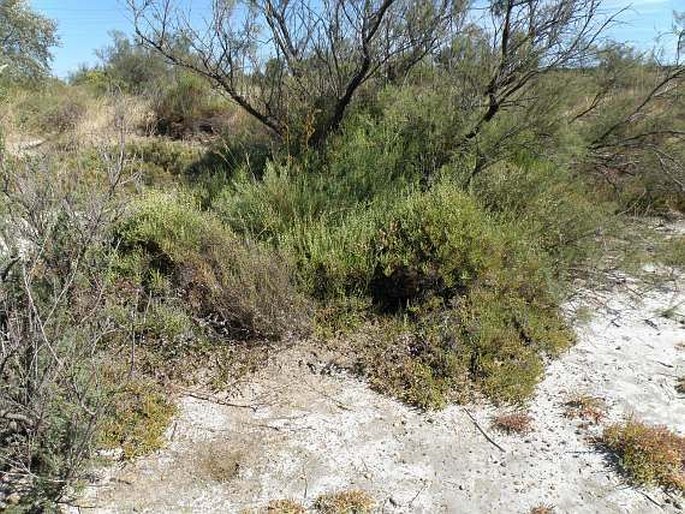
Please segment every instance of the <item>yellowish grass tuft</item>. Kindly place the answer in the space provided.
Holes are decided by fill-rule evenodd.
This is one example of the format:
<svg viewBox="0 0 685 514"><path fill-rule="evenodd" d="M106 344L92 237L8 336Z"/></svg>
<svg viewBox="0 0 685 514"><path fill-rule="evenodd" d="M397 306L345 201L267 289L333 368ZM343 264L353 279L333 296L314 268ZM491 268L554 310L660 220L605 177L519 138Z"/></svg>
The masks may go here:
<svg viewBox="0 0 685 514"><path fill-rule="evenodd" d="M364 514L371 513L376 504L375 499L366 492L362 490L344 490L334 493L326 494L319 496L316 500L314 505L317 511L322 514Z"/></svg>
<svg viewBox="0 0 685 514"><path fill-rule="evenodd" d="M280 500L275 500L269 503L266 509L266 514L305 514L306 510L301 504L293 500L285 499Z"/></svg>
<svg viewBox="0 0 685 514"><path fill-rule="evenodd" d="M549 505L539 505L534 507L530 510L530 514L553 514L554 512L554 507Z"/></svg>

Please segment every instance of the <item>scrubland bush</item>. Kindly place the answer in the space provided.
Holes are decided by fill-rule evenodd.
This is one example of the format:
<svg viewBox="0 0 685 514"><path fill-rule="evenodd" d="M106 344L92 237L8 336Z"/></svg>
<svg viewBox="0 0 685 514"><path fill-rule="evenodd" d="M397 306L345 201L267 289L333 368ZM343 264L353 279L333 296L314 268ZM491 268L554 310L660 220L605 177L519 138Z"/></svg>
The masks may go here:
<svg viewBox="0 0 685 514"><path fill-rule="evenodd" d="M114 253L108 241L109 225L120 211L119 187L127 178L128 169L120 161L104 159L102 168L91 171L98 179L99 188L79 191L71 171L46 160L35 158L9 159L2 162L2 285L0 296L0 447L0 470L15 479L9 485L22 495L22 503L41 510L44 501L61 497L68 485L79 478L94 447L101 419L106 415L116 415L109 402L108 394L113 386L99 372L114 365L102 350L112 341L125 336L125 328L111 318L104 307L112 291L103 282L102 275Z"/></svg>
<svg viewBox="0 0 685 514"><path fill-rule="evenodd" d="M296 223L292 231L279 240L282 247L297 258L301 287L327 305L343 305L346 298L359 297L358 305L370 314L393 315L408 313L413 321L388 331L386 322L381 323L380 334L372 327L363 326L379 339L360 353L361 365L377 387L423 407L439 406L454 388L468 389L465 378L471 377L481 391L498 400L518 401L530 394L542 370L542 356L556 353L568 345L572 339L559 313L556 300L549 285L550 268L544 253L536 250L523 231L510 224L506 230L494 214L488 213L453 183L445 181L424 192L407 193L391 203L382 203L343 217ZM442 315L451 321L441 323Z"/></svg>
<svg viewBox="0 0 685 514"><path fill-rule="evenodd" d="M546 9L531 17L522 3L492 3L492 21L501 35L493 49L487 27L461 27L462 6L454 3L460 34L450 34L431 10L388 11L415 49L430 52L367 64L362 52L378 52L380 47L358 49L344 34L335 50L348 61L320 67L328 52L292 55L287 63L275 58L249 72L230 74L225 61L198 63L203 47L187 47L196 40L153 31L155 21L183 28L191 20L153 17L137 29L187 69L171 68L160 56L117 35L97 68L75 74L70 87L54 81L42 94L21 97L17 107L21 132L57 136L78 126L94 98L111 88L142 97L152 107L152 132L171 139L144 139L108 150L54 145L50 161L4 158L3 236L0 301L0 425L1 471L26 478L38 499L57 498L80 473L94 447L122 447L128 458L158 447L173 407L159 385L164 380L190 381L192 363L222 360L226 348L258 349L259 344L308 334L313 314L317 336L329 338L372 387L425 410L483 395L497 403L520 404L533 393L547 359L564 350L574 340L560 309L569 280L597 254L597 241L623 212L666 212L683 207L682 99L678 90L685 72L681 65L665 66L636 55L590 47L595 10L590 0L558 0L559 10ZM642 427L628 424L608 429L604 441L643 479L679 484L671 449L679 443L658 429L655 437L669 448L666 475L632 451L648 438ZM358 493L318 499L319 510L358 499L357 510L371 509L371 500ZM658 248L664 264L682 265L682 243L678 237ZM209 75L246 111L241 114L210 86ZM140 24L157 3L133 4ZM313 31L321 24L310 12L297 11ZM253 45L228 49L252 60ZM210 36L233 11L225 9L210 28ZM213 139L206 153L197 140L199 132ZM274 21L272 9L249 11ZM260 45L254 33L232 34ZM530 34L537 34L529 44L509 44ZM502 29L512 20L517 28L513 34ZM348 75L360 58L359 76ZM431 38L417 42L415 29ZM137 159L125 164L126 152Z"/></svg>
<svg viewBox="0 0 685 514"><path fill-rule="evenodd" d="M492 166L477 177L472 186L472 191L486 207L507 221L514 222L524 230L532 240L536 241L544 251L558 261L560 272L569 264L580 262L592 255L594 238L600 230L609 227L612 204L593 201L590 185L567 168L562 168L553 162L539 159L528 159L525 163L519 164L504 162Z"/></svg>
<svg viewBox="0 0 685 514"><path fill-rule="evenodd" d="M174 375L167 369L194 356L204 344L242 340L270 340L308 331L308 303L296 290L288 264L271 251L236 236L209 213L202 212L191 194L178 192L149 192L130 202L127 184L136 174L133 164L124 160L123 143L110 154L87 155L88 172L81 176L65 164L83 161L83 157L13 158L3 161L2 238L2 287L0 297L0 325L2 340L0 359L0 470L14 478L11 492L20 492L23 503L36 507L60 498L83 473L96 448L123 447L126 459L159 447L173 408L172 399L162 393L158 381Z"/></svg>
<svg viewBox="0 0 685 514"><path fill-rule="evenodd" d="M23 96L18 104L14 107L14 111L18 114L18 118L15 122L21 130L38 135L59 135L75 128L83 119L93 98L84 90L65 86L55 82L52 86Z"/></svg>
<svg viewBox="0 0 685 514"><path fill-rule="evenodd" d="M156 84L157 91L150 92L154 122L153 131L157 134L177 138L181 138L200 133L219 133L222 128L221 116L225 116L230 107L225 101L212 90L206 80L179 71L171 80Z"/></svg>
<svg viewBox="0 0 685 514"><path fill-rule="evenodd" d="M255 244L247 241L242 241L210 214L202 213L193 198L187 194L151 193L144 196L132 206L131 213L118 228L118 235L121 239L120 249L127 261L126 274L131 274L129 266L134 266L146 287L150 289L152 281L167 283L170 287L169 294L182 294L185 302L195 316L200 316L222 336L250 339L256 337L276 338L291 332L306 331L305 302L295 290L286 264Z"/></svg>

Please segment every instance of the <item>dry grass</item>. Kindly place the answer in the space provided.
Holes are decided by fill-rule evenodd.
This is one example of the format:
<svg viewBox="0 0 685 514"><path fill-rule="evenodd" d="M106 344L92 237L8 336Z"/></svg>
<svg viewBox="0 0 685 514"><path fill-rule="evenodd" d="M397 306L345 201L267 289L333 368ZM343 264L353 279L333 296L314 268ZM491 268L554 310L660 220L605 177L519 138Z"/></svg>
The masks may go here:
<svg viewBox="0 0 685 514"><path fill-rule="evenodd" d="M494 418L492 423L493 427L507 434L524 434L530 432L532 429L532 418L528 412L523 411L504 414L500 414Z"/></svg>
<svg viewBox="0 0 685 514"><path fill-rule="evenodd" d="M549 505L539 505L534 507L530 510L530 514L553 514L554 512L554 507Z"/></svg>
<svg viewBox="0 0 685 514"><path fill-rule="evenodd" d="M364 514L371 513L376 503L373 497L363 490L353 490L351 489L322 495L317 498L314 504L315 509L322 514Z"/></svg>
<svg viewBox="0 0 685 514"><path fill-rule="evenodd" d="M598 425L604 418L606 414L606 406L604 400L598 397L594 397L586 394L579 394L572 397L565 402L565 417L572 419L580 419L586 422L590 422Z"/></svg>
<svg viewBox="0 0 685 514"><path fill-rule="evenodd" d="M305 514L306 510L301 504L293 500L285 499L275 500L270 502L266 508L266 514Z"/></svg>
<svg viewBox="0 0 685 514"><path fill-rule="evenodd" d="M670 490L685 491L685 438L674 433L663 426L651 426L633 419L629 419L622 423L613 425L606 428L601 438L601 443L617 457L619 466L631 481L638 484L659 485Z"/></svg>

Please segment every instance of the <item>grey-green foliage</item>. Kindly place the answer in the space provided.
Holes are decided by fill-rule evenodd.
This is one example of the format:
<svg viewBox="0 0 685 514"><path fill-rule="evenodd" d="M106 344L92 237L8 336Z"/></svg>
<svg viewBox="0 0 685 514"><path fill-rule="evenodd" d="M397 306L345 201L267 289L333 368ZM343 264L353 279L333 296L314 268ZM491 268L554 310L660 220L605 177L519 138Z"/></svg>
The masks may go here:
<svg viewBox="0 0 685 514"><path fill-rule="evenodd" d="M30 80L35 80L47 75L52 57L51 48L58 44L57 25L54 21L34 11L26 0L0 0L0 68L4 67L2 80L9 79L13 81Z"/></svg>
<svg viewBox="0 0 685 514"><path fill-rule="evenodd" d="M126 92L134 94L142 94L149 93L154 88L160 86L163 81L171 80L171 73L169 67L162 57L137 44L120 31L114 31L109 34L113 43L95 52L101 62L100 66L110 84L119 88ZM76 75L75 80L83 77Z"/></svg>

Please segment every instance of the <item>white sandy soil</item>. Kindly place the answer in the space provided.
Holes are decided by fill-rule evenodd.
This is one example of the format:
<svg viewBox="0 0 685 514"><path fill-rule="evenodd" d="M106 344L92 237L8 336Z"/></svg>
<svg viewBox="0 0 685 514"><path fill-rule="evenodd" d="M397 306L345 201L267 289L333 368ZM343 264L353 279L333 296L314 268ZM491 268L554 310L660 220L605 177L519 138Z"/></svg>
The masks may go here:
<svg viewBox="0 0 685 514"><path fill-rule="evenodd" d="M165 512L231 513L265 506L271 499L292 498L310 507L318 494L349 488L367 489L378 501L378 512L410 513L526 513L539 504L554 506L557 513L640 513L681 511L684 500L655 489L638 490L627 485L589 438L601 431L601 427L586 429L565 416L564 402L574 394L584 393L604 398L608 407L608 423L632 414L651 423L663 424L685 435L685 399L675 391L676 378L685 375L685 324L677 317L685 312L685 297L676 278L651 288L620 276L604 292L580 295L569 306L569 311L589 311L591 320L577 324L578 344L549 366L530 407L535 429L529 435L504 435L491 427L491 418L498 411L489 405L452 406L438 413L421 413L370 390L363 382L344 374L322 373L318 357L297 346L284 350L226 401L249 407L236 407L187 395L180 397L179 415L168 431L168 446L154 454L109 472L78 501L89 513ZM467 413L471 414L480 426L504 451L490 444Z"/></svg>

